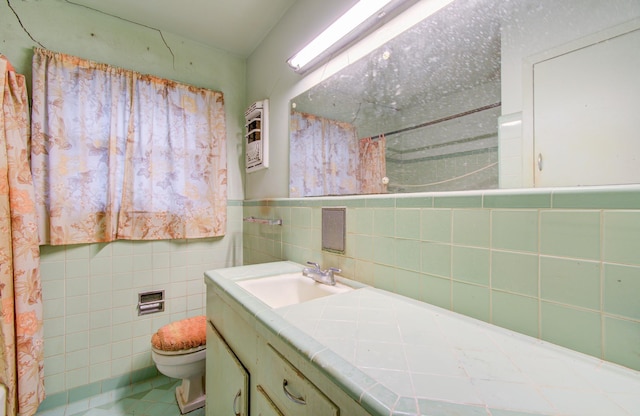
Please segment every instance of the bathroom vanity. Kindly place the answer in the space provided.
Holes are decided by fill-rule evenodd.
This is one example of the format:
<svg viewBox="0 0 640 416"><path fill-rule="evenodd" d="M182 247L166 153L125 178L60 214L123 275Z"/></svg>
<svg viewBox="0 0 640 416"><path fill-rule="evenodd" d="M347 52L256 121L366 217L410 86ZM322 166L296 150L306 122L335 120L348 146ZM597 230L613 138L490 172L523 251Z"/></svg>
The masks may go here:
<svg viewBox="0 0 640 416"><path fill-rule="evenodd" d="M292 262L276 262L207 271L205 277L207 288L207 415L443 415L447 414L466 415L637 415L640 411L640 373L623 367L414 300L344 279L337 280L348 289L336 293L321 293L274 308L261 299L263 292L250 293L245 284L247 280L262 279L279 284L272 276L301 274L303 266Z"/></svg>
<svg viewBox="0 0 640 416"><path fill-rule="evenodd" d="M206 378L207 398L206 415L352 415L356 416L369 414L351 397L330 379L330 375L310 361L309 355L326 348L287 324L274 310L240 287L237 283L251 281L258 277L267 277L280 274L297 273L301 275L302 267L294 263L283 262L254 266L245 266L206 272L207 294L207 361L208 365ZM299 344L289 342L290 337L303 341ZM293 330L289 337L282 335ZM320 285L306 278L312 285ZM296 295L284 293L289 297Z"/></svg>

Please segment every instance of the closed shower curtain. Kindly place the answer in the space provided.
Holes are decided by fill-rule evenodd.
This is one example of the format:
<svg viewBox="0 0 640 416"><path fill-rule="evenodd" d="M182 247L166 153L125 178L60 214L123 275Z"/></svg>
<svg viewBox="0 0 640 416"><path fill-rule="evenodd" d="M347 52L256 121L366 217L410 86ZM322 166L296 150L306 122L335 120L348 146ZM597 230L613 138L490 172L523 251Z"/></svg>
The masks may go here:
<svg viewBox="0 0 640 416"><path fill-rule="evenodd" d="M43 365L44 358L43 339L43 311L39 261L39 250L34 191L29 163L29 137L30 133L29 110L24 76L17 74L4 56L0 55L0 269L0 382L6 386L8 391L7 415L34 415L45 395Z"/></svg>

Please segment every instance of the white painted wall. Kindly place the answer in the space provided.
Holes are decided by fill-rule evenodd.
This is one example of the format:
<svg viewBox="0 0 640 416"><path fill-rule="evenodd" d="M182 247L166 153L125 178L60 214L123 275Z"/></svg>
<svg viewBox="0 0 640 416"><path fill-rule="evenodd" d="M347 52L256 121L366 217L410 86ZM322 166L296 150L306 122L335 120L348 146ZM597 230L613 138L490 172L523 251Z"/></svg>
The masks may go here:
<svg viewBox="0 0 640 416"><path fill-rule="evenodd" d="M300 49L353 4L356 0L325 0L321 2L316 0L299 0L287 12L276 26L247 60L247 105L257 100L270 98L270 168L252 173L246 175L245 195L247 199L253 199L275 197L288 197L289 173L289 100L295 96L296 86L305 83L305 78L293 72L285 61Z"/></svg>
<svg viewBox="0 0 640 416"><path fill-rule="evenodd" d="M0 4L0 53L7 56L18 72L25 75L30 86L32 48L37 45L28 35L26 31L45 48L121 67L223 92L227 114L228 160L228 199L243 199L242 177L244 166L242 159L242 138L244 123L243 117L245 104L245 60L240 57L187 39L170 33L161 33L151 28L135 24L59 0L35 1L14 1L10 2L22 22L23 29L5 1Z"/></svg>

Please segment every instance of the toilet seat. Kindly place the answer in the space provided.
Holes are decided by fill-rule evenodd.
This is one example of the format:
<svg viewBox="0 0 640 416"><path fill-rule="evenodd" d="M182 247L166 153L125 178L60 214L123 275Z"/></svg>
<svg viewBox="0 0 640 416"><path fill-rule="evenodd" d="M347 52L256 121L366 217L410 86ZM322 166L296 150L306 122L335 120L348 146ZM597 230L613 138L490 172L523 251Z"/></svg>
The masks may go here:
<svg viewBox="0 0 640 416"><path fill-rule="evenodd" d="M156 365L157 366L171 366L186 365L205 360L206 356L206 348L205 346L192 349L179 351L159 351L152 347L152 358Z"/></svg>
<svg viewBox="0 0 640 416"><path fill-rule="evenodd" d="M175 356L191 354L196 353L200 351L206 350L206 345L202 345L202 346L187 349L183 350L177 350L169 351L158 349L152 346L152 351L157 354L167 356Z"/></svg>

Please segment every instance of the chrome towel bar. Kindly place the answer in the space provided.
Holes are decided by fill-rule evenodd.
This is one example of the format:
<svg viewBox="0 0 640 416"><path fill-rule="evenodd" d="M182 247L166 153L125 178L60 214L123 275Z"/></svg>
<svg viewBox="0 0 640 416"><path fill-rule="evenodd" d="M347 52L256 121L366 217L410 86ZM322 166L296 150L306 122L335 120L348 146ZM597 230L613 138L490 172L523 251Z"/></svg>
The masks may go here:
<svg viewBox="0 0 640 416"><path fill-rule="evenodd" d="M258 218L251 216L249 217L245 217L244 216L243 221L248 222L264 224L271 225L282 225L282 219L272 219Z"/></svg>

